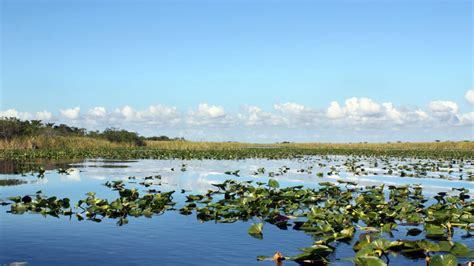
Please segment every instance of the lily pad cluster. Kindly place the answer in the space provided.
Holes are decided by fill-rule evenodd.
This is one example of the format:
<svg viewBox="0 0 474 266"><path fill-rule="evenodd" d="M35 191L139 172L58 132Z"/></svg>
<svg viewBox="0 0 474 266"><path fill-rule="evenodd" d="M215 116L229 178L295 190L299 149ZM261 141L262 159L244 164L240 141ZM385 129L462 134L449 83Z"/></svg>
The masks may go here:
<svg viewBox="0 0 474 266"><path fill-rule="evenodd" d="M447 265L456 265L458 259L466 261L474 255L470 248L463 243L454 241L456 235L465 238L472 237L471 233L474 229L474 204L467 189L454 189L449 193L441 192L431 198L424 197L420 186L373 186L359 187L355 182L341 181L337 184L327 182L319 183L318 188L306 188L302 186L280 187L279 181L270 178L268 182L260 182L227 180L222 183L212 185L216 188L201 194L187 194L185 205L178 209L182 215L196 215L197 219L203 222L210 221L221 223L232 223L238 221L252 221L247 234L258 239L263 239L265 225L273 225L284 230L292 228L311 236L314 240L313 245L301 249L301 253L287 256L279 252L272 256L258 256L257 260L292 260L301 264L328 264L333 258L339 243L351 244L356 256L349 258L339 258L353 261L356 265L387 265L393 256L401 255L415 259L424 259L430 266ZM119 197L113 200L100 198L94 192L90 192L73 206L68 198L46 197L40 190L34 195L11 197L1 205L11 204L9 212L19 214L30 212L57 217L61 215L75 217L79 220L88 220L100 223L103 219L116 219L119 226L129 223L127 217L152 217L168 211L176 210L172 191L167 192L155 191L141 195L137 188L126 188L122 180L117 181L107 181L104 185L118 192ZM406 231L407 239L394 239L392 231ZM144 178L148 180L159 179L159 176Z"/></svg>
<svg viewBox="0 0 474 266"><path fill-rule="evenodd" d="M77 207L83 210L81 212L76 214L79 220L86 218L93 221L99 222L105 218L109 218L118 219L117 225L128 224L128 216L138 217L142 216L150 218L154 215L158 215L164 213L166 210L173 209L174 204L172 195L174 191L150 194L146 194L140 197L139 191L135 188L130 189L124 188L118 188L118 190L120 197L110 202L106 199L96 197L96 193L92 192L87 193L87 198L78 202Z"/></svg>
<svg viewBox="0 0 474 266"><path fill-rule="evenodd" d="M54 196L50 197L45 196L41 191L37 191L35 195L27 195L22 197L20 196L10 197L7 199L13 203L10 206L10 213L15 214L23 214L27 212L37 213L41 214L45 216L50 215L50 216L59 217L59 215L70 215L73 213L71 208L70 199L68 198L58 198ZM3 204L7 205L8 203Z"/></svg>
<svg viewBox="0 0 474 266"><path fill-rule="evenodd" d="M0 201L1 205L10 205L10 209L8 212L15 214L34 213L39 213L45 216L49 215L54 217L65 216L74 216L80 221L85 219L96 222L100 222L106 218L118 219L117 224L121 226L128 223L128 217L145 217L150 218L154 215L159 215L168 210L172 210L175 203L172 196L175 191L164 192L148 193L142 196L136 188L129 189L122 186L120 182L115 182L114 189L118 191L119 197L111 201L97 197L95 192L88 192L85 199L81 199L73 206L71 206L70 199L66 198L48 197L44 195L39 191L33 196L27 195L22 197L18 196L8 198L9 202Z"/></svg>
<svg viewBox="0 0 474 266"><path fill-rule="evenodd" d="M376 157L396 157L400 158L404 157L417 158L472 159L474 156L473 150L439 149L421 149L411 148L391 149L382 147L374 147L369 149L359 148L350 148L314 147L309 146L305 148L288 146L275 146L249 147L242 145L241 147L230 149L223 149L208 147L201 149L189 149L185 147L173 149L164 149L148 147L120 148L109 148L83 149L79 147L72 149L40 149L34 150L8 149L0 150L0 159L17 160L49 159L51 160L97 158L120 159L196 159L232 160L251 158L282 159L299 158L303 156L316 155L342 155Z"/></svg>
<svg viewBox="0 0 474 266"><path fill-rule="evenodd" d="M474 227L474 203L470 200L466 190L460 189L453 194L440 193L431 201L422 195L422 188L418 186L390 186L387 191L383 185L379 186L356 187L355 183L342 181L337 185L328 182L320 183L318 189L305 188L298 186L279 188L279 183L271 178L268 183L247 181L241 182L230 180L214 185L217 189L208 191L205 195L188 195L188 204L181 208L180 213L188 215L195 212L199 221L213 221L221 223L230 223L240 220L261 220L249 228L248 233L254 237L262 239L264 224L271 224L283 229L291 227L296 230L300 230L313 237L315 241L312 246L301 249L302 253L287 257L278 255L278 260L293 260L302 264L329 264L329 256L334 253L338 242L350 243L357 234L360 239L352 246L357 255L350 259L359 265L384 265L390 262L390 255L399 254L412 258L422 258L434 265L448 265L436 262L456 261L456 257L472 258L473 253L466 245L451 241L454 231L464 232L466 237L470 237ZM426 239L420 240L401 239L393 241L389 240L392 230L407 230L407 235L416 235L424 232ZM271 257L259 256L259 260L272 260L276 256Z"/></svg>

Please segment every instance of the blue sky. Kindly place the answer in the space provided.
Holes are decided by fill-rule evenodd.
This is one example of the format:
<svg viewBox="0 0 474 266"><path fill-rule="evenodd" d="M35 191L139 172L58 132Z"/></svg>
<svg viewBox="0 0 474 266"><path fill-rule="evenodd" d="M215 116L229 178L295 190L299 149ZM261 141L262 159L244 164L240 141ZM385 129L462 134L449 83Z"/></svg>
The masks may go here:
<svg viewBox="0 0 474 266"><path fill-rule="evenodd" d="M473 22L471 1L177 1L21 1L1 0L1 111L13 110L33 116L37 112L51 112L47 118L56 121L72 119L62 111L79 106L79 115L69 122L88 127L122 126L132 128L144 134L167 133L189 137L201 130L202 139L238 139L239 133L233 133L240 123L234 120L245 115L249 106L256 106L264 112L280 116L283 111L275 106L289 103L305 114L305 119L290 116L286 109L286 129L268 127L254 130L278 137L260 139L249 133L248 141L269 141L292 138L300 119L309 132L296 140L350 141L351 137L334 137L336 130L352 129L363 130L353 140L364 140L365 127L374 126L359 116L354 118L352 106L341 111L350 123L322 121L335 131L320 132L315 126L333 101L338 102L343 110L347 100L367 98L379 106L378 110L386 115L388 109L382 103L393 103L396 110L407 116L419 109L427 113L440 138L473 138L472 117L473 106L465 94L473 88L472 47ZM409 140L422 140L426 135L397 120L395 127L379 130L380 140L388 139L393 129L400 130L400 137ZM175 110L178 122L169 125L166 114L155 113L153 117L144 114L149 107L158 105ZM193 120L200 110L213 118L213 122L196 124L182 122ZM107 118L106 122L87 116L94 107L104 107ZM440 122L449 126L456 125L456 131L448 133L439 127ZM123 107L131 107L139 117L123 115ZM215 136L205 132L205 126L213 126L220 133ZM456 109L450 104L429 105L437 101L456 103ZM436 108L444 109L454 117L439 114ZM363 101L354 102L367 113ZM227 119L236 123L229 126ZM151 128L145 124L160 125Z"/></svg>

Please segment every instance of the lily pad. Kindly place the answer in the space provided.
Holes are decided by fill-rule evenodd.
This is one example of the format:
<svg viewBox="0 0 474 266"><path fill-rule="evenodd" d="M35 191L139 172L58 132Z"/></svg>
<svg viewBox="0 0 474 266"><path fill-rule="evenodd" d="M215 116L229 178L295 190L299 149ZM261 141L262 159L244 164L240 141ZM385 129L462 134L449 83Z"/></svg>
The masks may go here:
<svg viewBox="0 0 474 266"><path fill-rule="evenodd" d="M277 181L274 179L269 179L268 184L269 187L274 188L279 188L279 184L278 181Z"/></svg>
<svg viewBox="0 0 474 266"><path fill-rule="evenodd" d="M446 254L444 255L440 255L434 256L429 264L431 266L457 266L457 261L455 256L450 254Z"/></svg>
<svg viewBox="0 0 474 266"><path fill-rule="evenodd" d="M355 260L355 264L358 266L387 266L387 265L384 261L379 258L375 256L361 256L363 257L359 257Z"/></svg>
<svg viewBox="0 0 474 266"><path fill-rule="evenodd" d="M258 239L263 239L263 235L262 233L263 227L263 223L257 223L252 225L251 225L249 229L248 230L248 234Z"/></svg>

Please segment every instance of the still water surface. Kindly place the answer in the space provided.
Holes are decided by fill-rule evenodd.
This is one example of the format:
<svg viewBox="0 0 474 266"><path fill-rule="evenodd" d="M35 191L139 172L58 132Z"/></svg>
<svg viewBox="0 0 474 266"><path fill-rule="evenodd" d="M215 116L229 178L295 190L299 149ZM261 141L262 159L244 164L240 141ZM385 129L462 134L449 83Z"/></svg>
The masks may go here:
<svg viewBox="0 0 474 266"><path fill-rule="evenodd" d="M312 238L300 231L282 230L270 224L264 226L262 241L247 235L247 230L252 222L238 222L231 224L221 224L212 222L200 223L194 215L184 216L175 211L167 211L162 215L151 218L129 218L129 224L120 227L116 225L116 220L106 218L100 223L67 218L44 217L38 214L15 215L7 213L8 206L0 206L0 265L23 261L29 265L178 265L272 265L274 262L257 262L255 256L262 255L272 256L277 250L288 256L297 254L300 247L307 247L313 243ZM342 171L336 176L320 178L316 177L316 170L311 174L296 171L314 164L309 160L267 160L263 159L234 161L214 160L159 160L113 161L97 159L73 163L68 166L73 168L69 175L59 174L54 170L47 171L44 178L40 179L30 175L25 176L8 174L0 174L0 178L19 178L29 180L28 184L13 186L0 187L0 198L5 199L11 196L33 194L40 189L46 196L69 197L72 202L85 198L85 192L96 191L98 197L112 199L117 197L117 192L102 185L108 180L125 180L127 187L137 186L142 193L145 189L127 178L135 175L138 183L140 178L151 175L161 175L161 186L156 185L148 187L163 191L176 190L174 197L178 208L182 207L187 193L180 194L182 188L192 193L202 193L214 188L211 184L222 182L227 179L268 181L268 174L257 177L251 174L264 166L267 172L272 171L277 172L280 167L287 166L291 169L285 174L275 177L281 186L304 185L308 187L317 187L318 182L341 179L355 181L362 185L371 185L383 183L399 185L404 184L423 184L425 195L449 190L453 187L465 187L474 192L474 183L469 181L428 178L412 178L382 175L358 176ZM331 257L332 265L353 265L348 261L339 259L355 256L351 245L339 243L335 253ZM423 261L413 261L401 256L391 260L391 265L424 265ZM473 239L462 239L457 235L454 240L462 242L474 248ZM228 170L240 170L240 177L225 175ZM398 233L402 239L415 239L405 236L406 229L400 228ZM283 265L296 265L292 262L285 261ZM181 171L182 164L186 164L186 171ZM371 169L376 173L378 169Z"/></svg>

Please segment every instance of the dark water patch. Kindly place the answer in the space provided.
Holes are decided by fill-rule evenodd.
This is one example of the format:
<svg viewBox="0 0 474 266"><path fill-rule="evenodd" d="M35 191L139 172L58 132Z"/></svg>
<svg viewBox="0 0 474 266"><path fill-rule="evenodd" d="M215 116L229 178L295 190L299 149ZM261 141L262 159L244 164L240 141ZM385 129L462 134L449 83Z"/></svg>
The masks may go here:
<svg viewBox="0 0 474 266"><path fill-rule="evenodd" d="M27 184L28 182L28 181L20 179L0 179L0 186L14 186L18 185Z"/></svg>
<svg viewBox="0 0 474 266"><path fill-rule="evenodd" d="M91 165L83 166L83 167L100 168L126 168L130 167L128 165L116 164L104 164L102 165L98 164L96 165Z"/></svg>
<svg viewBox="0 0 474 266"><path fill-rule="evenodd" d="M138 160L131 160L113 159L93 159L91 160L87 160L88 162L99 163L131 163L138 162Z"/></svg>
<svg viewBox="0 0 474 266"><path fill-rule="evenodd" d="M38 172L39 169L43 169L47 171L50 170L54 170L60 168L69 168L70 164L82 162L81 161L75 160L56 161L46 160L25 161L7 160L0 160L0 174L15 175L34 173Z"/></svg>

